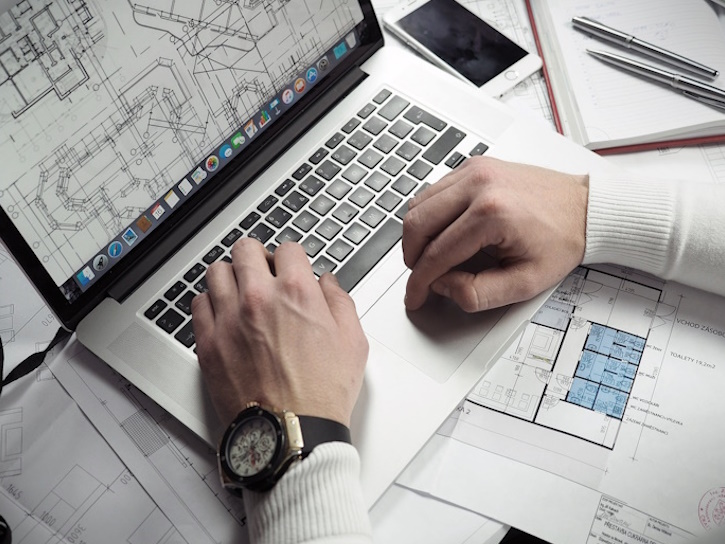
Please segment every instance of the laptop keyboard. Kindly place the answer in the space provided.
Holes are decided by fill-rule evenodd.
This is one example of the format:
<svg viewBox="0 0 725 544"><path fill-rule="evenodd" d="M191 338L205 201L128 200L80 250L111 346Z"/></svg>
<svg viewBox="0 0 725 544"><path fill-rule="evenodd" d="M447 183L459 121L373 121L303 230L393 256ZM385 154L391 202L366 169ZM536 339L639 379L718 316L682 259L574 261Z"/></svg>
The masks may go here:
<svg viewBox="0 0 725 544"><path fill-rule="evenodd" d="M306 251L316 276L332 271L348 293L402 237L402 220L408 208L409 199L429 184L427 178L435 166L444 162L452 170L466 158L454 149L467 137L464 132L389 90L383 89L352 118L330 137L303 163L266 196L224 236L163 291L144 311L144 316L187 348L194 349L195 343L191 314L191 302L195 296L208 290L205 275L208 266L219 260L231 262L230 251L232 245L243 236L257 238L271 253L284 241L299 242ZM467 155L482 155L489 147L478 141Z"/></svg>

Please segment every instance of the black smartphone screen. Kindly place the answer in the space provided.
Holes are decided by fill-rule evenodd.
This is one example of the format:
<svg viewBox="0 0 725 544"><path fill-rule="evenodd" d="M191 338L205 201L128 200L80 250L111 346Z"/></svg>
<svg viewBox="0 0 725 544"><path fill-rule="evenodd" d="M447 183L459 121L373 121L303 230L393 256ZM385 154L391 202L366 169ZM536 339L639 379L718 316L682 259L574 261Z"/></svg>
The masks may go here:
<svg viewBox="0 0 725 544"><path fill-rule="evenodd" d="M431 0L419 8L402 18L398 23L402 29L470 81L479 87L527 55L526 51L493 28L454 0Z"/></svg>

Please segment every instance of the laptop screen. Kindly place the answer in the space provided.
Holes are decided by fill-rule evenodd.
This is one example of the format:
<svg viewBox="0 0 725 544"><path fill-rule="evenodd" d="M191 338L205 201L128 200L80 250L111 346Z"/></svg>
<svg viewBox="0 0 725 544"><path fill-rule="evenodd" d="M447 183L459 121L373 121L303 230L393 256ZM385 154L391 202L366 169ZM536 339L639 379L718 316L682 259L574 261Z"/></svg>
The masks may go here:
<svg viewBox="0 0 725 544"><path fill-rule="evenodd" d="M212 184L231 161L245 151L341 64L360 43L356 27L364 18L358 2L291 0L224 2L201 0L130 2L86 2L23 0L0 15L0 157L4 157L0 189L0 206L66 300L72 303L110 272L204 187Z"/></svg>

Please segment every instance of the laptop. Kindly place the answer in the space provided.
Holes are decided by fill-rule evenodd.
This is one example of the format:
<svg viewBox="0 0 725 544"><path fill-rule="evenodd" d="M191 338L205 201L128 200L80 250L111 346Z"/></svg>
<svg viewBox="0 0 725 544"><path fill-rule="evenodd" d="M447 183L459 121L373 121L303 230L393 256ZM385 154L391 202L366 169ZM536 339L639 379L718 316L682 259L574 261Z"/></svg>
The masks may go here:
<svg viewBox="0 0 725 544"><path fill-rule="evenodd" d="M4 170L0 188L0 232L4 242L64 327L77 333L78 340L212 446L222 434L197 365L190 311L191 299L206 288L204 274L210 263L229 258L231 245L242 236L256 237L271 251L287 239L303 245L317 275L330 270L353 297L370 343L370 358L351 430L362 461L362 484L371 507L546 299L547 293L529 302L470 316L441 299L434 299L421 311L407 314L403 302L407 276L401 249L402 222L409 198L473 155L487 155L579 172L587 171L599 158L521 116L403 50L386 47L370 1L293 0L266 2L108 2L101 12L95 3L21 1L0 15L0 63L0 150Z"/></svg>

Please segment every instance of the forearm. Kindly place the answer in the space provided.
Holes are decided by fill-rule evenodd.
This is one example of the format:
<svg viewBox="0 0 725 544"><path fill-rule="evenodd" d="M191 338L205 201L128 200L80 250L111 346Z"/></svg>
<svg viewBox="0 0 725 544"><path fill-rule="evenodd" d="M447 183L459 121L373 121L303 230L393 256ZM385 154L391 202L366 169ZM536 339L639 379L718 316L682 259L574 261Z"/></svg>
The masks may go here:
<svg viewBox="0 0 725 544"><path fill-rule="evenodd" d="M370 524L359 481L359 457L353 446L339 442L320 445L304 460L291 468L270 492L262 493L244 492L244 496L251 540L254 544L311 543L370 544L372 540Z"/></svg>
<svg viewBox="0 0 725 544"><path fill-rule="evenodd" d="M725 185L668 181L639 180L635 176L614 178L591 174L587 222L587 241L583 264L610 262L639 269L669 280L673 280L725 296L725 221Z"/></svg>

